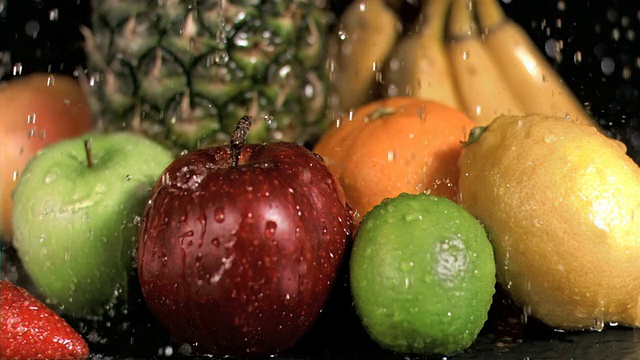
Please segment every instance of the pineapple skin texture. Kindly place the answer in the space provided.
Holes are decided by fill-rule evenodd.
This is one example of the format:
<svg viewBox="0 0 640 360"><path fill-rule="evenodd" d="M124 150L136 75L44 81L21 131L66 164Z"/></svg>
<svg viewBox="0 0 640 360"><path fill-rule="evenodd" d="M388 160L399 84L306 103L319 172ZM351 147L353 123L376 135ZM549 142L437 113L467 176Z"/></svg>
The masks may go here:
<svg viewBox="0 0 640 360"><path fill-rule="evenodd" d="M83 28L88 67L84 75L86 91L98 128L105 131L128 130L141 133L165 145L177 153L207 146L227 144L238 120L245 114L254 116L254 124L248 138L249 142L293 141L305 145L313 144L328 126L329 73L327 47L328 29L334 17L323 0L162 0L158 1L134 0L93 0L91 29Z"/></svg>

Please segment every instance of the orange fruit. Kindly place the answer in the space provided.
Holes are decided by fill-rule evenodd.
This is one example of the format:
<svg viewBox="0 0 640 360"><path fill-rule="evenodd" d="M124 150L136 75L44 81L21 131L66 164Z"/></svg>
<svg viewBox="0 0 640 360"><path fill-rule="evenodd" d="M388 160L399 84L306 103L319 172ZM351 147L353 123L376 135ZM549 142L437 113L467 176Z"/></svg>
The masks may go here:
<svg viewBox="0 0 640 360"><path fill-rule="evenodd" d="M455 201L457 197L459 173L457 163L461 150L461 144L475 123L461 111L440 103L415 97L390 97L371 102L358 108L347 117L338 119L335 126L326 131L313 150L323 157L328 167L339 178L351 206L362 216L383 200L405 192L414 194L424 192L446 197Z"/></svg>

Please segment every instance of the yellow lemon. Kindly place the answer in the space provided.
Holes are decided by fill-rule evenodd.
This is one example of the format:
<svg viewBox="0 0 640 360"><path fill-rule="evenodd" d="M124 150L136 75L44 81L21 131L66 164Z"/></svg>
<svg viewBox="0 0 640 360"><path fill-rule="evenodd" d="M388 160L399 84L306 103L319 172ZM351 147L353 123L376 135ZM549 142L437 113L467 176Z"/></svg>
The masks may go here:
<svg viewBox="0 0 640 360"><path fill-rule="evenodd" d="M494 247L498 281L525 312L558 329L602 329L608 322L635 327L640 325L640 217L634 213L640 210L640 170L634 161L626 155L624 144L607 137L591 126L578 124L569 120L538 115L497 117L487 128L475 128L460 157L459 202L485 226Z"/></svg>

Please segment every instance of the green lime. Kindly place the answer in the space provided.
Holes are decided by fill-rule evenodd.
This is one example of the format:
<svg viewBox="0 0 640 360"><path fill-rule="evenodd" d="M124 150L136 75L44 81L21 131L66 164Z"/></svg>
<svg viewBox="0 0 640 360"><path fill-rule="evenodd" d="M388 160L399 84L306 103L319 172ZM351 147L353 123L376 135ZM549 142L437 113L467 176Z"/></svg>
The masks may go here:
<svg viewBox="0 0 640 360"><path fill-rule="evenodd" d="M460 206L447 198L424 194L402 194L383 201L364 216L357 233L350 261L350 279L355 307L364 327L372 338L384 348L401 353L453 355L462 351L472 344L486 321L494 292L496 271L492 247L484 229L476 219Z"/></svg>

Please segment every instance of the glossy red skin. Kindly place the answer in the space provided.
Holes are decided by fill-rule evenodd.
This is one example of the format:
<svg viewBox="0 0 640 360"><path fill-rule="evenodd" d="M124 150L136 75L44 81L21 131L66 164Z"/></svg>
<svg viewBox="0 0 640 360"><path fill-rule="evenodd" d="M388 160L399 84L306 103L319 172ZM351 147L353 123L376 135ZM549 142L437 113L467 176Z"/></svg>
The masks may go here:
<svg viewBox="0 0 640 360"><path fill-rule="evenodd" d="M309 329L320 313L328 297L352 235L353 225L352 213L337 179L329 172L321 158L301 146L289 142L264 145L248 145L243 148L238 166L229 168L229 147L219 147L197 150L175 160L167 169L153 190L142 221L137 253L139 277L145 299L150 309L170 333L183 341L195 344L198 351L220 355L243 356L275 354L290 347Z"/></svg>
<svg viewBox="0 0 640 360"><path fill-rule="evenodd" d="M89 349L87 344L84 340L68 323L52 310L35 298L23 288L14 285L7 281L0 281L0 358L5 359L86 359L89 355Z"/></svg>

